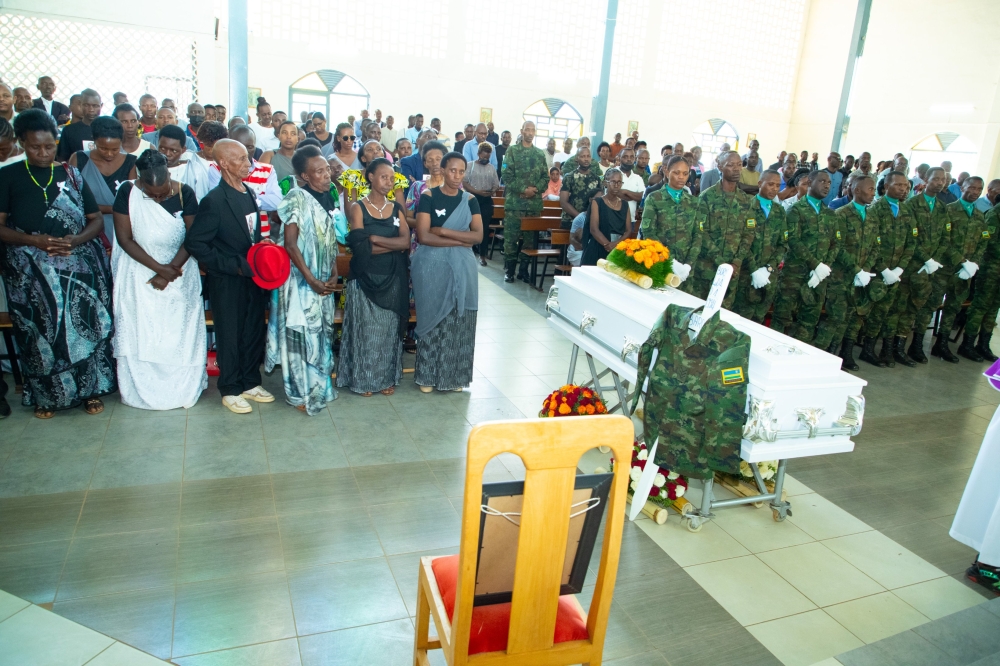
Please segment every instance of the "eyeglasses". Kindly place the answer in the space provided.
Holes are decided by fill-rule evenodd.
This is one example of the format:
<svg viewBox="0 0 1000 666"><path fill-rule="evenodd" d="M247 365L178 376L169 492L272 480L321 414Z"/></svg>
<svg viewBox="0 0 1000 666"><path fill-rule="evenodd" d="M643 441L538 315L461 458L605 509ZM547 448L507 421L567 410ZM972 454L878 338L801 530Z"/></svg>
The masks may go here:
<svg viewBox="0 0 1000 666"><path fill-rule="evenodd" d="M357 137L352 135L348 136L346 135L341 137L342 142L343 141L355 141Z"/></svg>

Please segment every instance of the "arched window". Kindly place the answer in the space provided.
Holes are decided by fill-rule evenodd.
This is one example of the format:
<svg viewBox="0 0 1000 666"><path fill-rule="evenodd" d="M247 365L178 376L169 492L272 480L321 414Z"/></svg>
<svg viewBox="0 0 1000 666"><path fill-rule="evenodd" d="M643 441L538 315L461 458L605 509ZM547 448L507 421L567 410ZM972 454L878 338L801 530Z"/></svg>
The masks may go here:
<svg viewBox="0 0 1000 666"><path fill-rule="evenodd" d="M581 114L570 104L560 99L552 98L548 98L537 101L527 108L523 113L524 120L534 122L536 129L535 145L544 149L549 138L563 139L568 137L575 138L582 136L583 122Z"/></svg>
<svg viewBox="0 0 1000 666"><path fill-rule="evenodd" d="M700 146L702 150L702 163L707 168L714 168L714 162L721 149L722 144L729 143L732 150L738 150L739 135L735 128L727 121L717 118L711 118L695 128L693 132L693 142L691 146L686 146L688 150L694 146Z"/></svg>
<svg viewBox="0 0 1000 666"><path fill-rule="evenodd" d="M300 112L323 112L330 126L330 132L339 122L345 122L349 114L360 118L360 109L369 107L370 96L366 88L355 79L342 72L334 70L319 70L306 75L293 83L289 89L289 99L290 119L299 122Z"/></svg>
<svg viewBox="0 0 1000 666"><path fill-rule="evenodd" d="M924 138L913 146L909 158L909 167L912 172L920 163L925 163L931 166L940 166L943 161L952 161L952 178L964 170L974 176L978 161L978 149L971 140L957 133L949 132L939 132Z"/></svg>

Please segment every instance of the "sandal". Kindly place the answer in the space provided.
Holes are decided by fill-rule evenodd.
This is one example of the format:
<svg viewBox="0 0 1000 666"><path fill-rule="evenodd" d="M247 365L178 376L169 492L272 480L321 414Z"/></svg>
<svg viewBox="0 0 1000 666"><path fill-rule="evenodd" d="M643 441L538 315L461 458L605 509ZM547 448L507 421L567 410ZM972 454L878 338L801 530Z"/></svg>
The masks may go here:
<svg viewBox="0 0 1000 666"><path fill-rule="evenodd" d="M103 402L99 399L93 398L84 400L83 403L84 410L90 415L94 415L104 412L104 407Z"/></svg>
<svg viewBox="0 0 1000 666"><path fill-rule="evenodd" d="M388 388L380 391L381 394L386 396L390 396L394 394L394 387L390 387Z"/></svg>
<svg viewBox="0 0 1000 666"><path fill-rule="evenodd" d="M373 393L371 392L364 392L363 394L362 392L362 397L368 398L372 397Z"/></svg>
<svg viewBox="0 0 1000 666"><path fill-rule="evenodd" d="M306 407L303 403L303 405L298 405L297 404L296 409L301 412L306 412Z"/></svg>
<svg viewBox="0 0 1000 666"><path fill-rule="evenodd" d="M39 419L45 420L53 418L55 414L54 410L37 406L36 406L34 410L34 416Z"/></svg>

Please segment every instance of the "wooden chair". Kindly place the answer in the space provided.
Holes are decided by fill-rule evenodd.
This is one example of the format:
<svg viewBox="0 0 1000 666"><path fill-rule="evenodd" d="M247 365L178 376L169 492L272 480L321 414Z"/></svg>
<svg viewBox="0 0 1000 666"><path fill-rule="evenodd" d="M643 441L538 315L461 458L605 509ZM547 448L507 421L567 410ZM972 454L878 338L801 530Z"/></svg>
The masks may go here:
<svg viewBox="0 0 1000 666"><path fill-rule="evenodd" d="M537 275L537 268L539 259L558 259L563 250L554 248L537 248L539 232L548 231L560 228L561 220L557 218L545 217L526 217L521 219L521 231L534 234L536 249L522 249L520 253L527 256L531 262L530 276L530 285L540 290L540 286L535 287Z"/></svg>
<svg viewBox="0 0 1000 666"><path fill-rule="evenodd" d="M23 384L23 377L21 372L19 358L16 348L13 336L13 325L12 320L8 312L0 312L0 329L6 349L6 354L0 355L0 359L8 360L11 366L15 392L21 391Z"/></svg>
<svg viewBox="0 0 1000 666"><path fill-rule="evenodd" d="M475 427L469 434L460 549L459 555L445 558L422 557L419 566L414 666L429 666L428 650L441 649L448 666L487 664L492 666L581 665L600 666L619 559L630 465L617 465L606 507L604 536L596 582L589 611L584 611L574 595L559 596L565 560L573 491L580 456L599 443L610 447L617 461L630 461L634 426L626 417L606 415L490 422ZM506 451L519 455L526 469L511 603L474 607L484 467L493 457ZM446 566L456 566L446 575L457 574L457 582L445 599L436 570L444 574ZM496 633L506 634L505 650L479 651L485 644L503 640ZM483 608L496 620L487 642ZM431 616L437 630L437 637L428 636ZM557 632L561 638L571 635L580 637L555 643ZM476 635L470 635L475 623ZM576 628L570 633L568 623Z"/></svg>
<svg viewBox="0 0 1000 666"><path fill-rule="evenodd" d="M558 270L559 267L565 265L566 251L570 244L570 231L562 229L554 229L551 231L550 244L553 249L558 249L558 254L553 258L550 254L545 255L542 271L538 283L538 290L544 290L544 282L547 275L547 270L550 260L556 261L554 270Z"/></svg>

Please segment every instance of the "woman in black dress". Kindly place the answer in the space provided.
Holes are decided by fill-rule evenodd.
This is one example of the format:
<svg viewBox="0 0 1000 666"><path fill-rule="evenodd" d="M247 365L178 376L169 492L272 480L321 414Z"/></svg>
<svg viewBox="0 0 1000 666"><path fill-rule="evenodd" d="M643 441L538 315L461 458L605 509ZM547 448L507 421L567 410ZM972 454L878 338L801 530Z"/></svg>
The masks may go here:
<svg viewBox="0 0 1000 666"><path fill-rule="evenodd" d="M53 418L55 411L81 405L92 415L105 410L100 397L117 390L112 343L113 334L111 274L107 258L97 238L103 227L100 210L94 196L75 167L56 163L56 129L54 121L43 109L30 109L19 114L14 123L15 133L27 159L0 168L0 247L4 253L2 267L9 310L14 326L14 335L25 371L22 405L35 407L36 418Z"/></svg>
<svg viewBox="0 0 1000 666"><path fill-rule="evenodd" d="M620 195L623 179L621 171L614 166L605 173L605 194L592 200L588 216L590 221L584 227L583 239L584 249L581 265L596 265L598 260L606 258L621 239L630 237L632 224L629 207L623 203Z"/></svg>
<svg viewBox="0 0 1000 666"><path fill-rule="evenodd" d="M114 237L113 206L118 189L122 183L136 179L135 165L138 157L122 151L124 133L123 124L112 116L100 116L91 123L93 146L89 150L85 141L84 149L75 153L69 158L69 164L79 169L84 181L94 195L104 217L104 235L109 249L112 245Z"/></svg>

